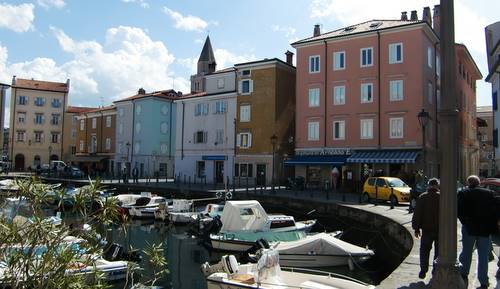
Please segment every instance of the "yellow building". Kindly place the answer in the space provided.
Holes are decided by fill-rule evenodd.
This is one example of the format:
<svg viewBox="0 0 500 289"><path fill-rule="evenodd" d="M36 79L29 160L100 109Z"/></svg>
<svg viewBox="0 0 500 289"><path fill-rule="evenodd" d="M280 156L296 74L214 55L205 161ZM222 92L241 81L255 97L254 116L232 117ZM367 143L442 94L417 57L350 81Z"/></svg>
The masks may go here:
<svg viewBox="0 0 500 289"><path fill-rule="evenodd" d="M68 100L69 84L69 79L64 83L22 79L18 79L14 76L12 81L11 92L10 112L9 157L13 164L14 170L25 170L29 168L35 168L40 165L49 164L51 160L60 160L62 157L63 147L62 134L64 130L64 115Z"/></svg>
<svg viewBox="0 0 500 289"><path fill-rule="evenodd" d="M89 107L85 107L67 106L64 116L64 125L65 123L63 134L63 146L62 159L65 163L70 164L74 159L77 149L77 134L78 124L77 117L80 113L84 113L98 108Z"/></svg>

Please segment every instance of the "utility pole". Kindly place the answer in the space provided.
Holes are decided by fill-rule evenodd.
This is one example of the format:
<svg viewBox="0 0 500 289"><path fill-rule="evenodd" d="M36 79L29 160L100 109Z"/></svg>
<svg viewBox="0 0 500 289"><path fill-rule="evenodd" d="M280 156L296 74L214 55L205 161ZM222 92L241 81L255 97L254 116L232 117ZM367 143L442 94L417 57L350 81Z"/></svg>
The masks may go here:
<svg viewBox="0 0 500 289"><path fill-rule="evenodd" d="M441 142L441 165L442 165L439 220L439 235L438 256L435 266L435 271L430 282L431 288L449 288L466 289L465 284L458 270L457 253L457 198L458 136L456 98L456 71L454 25L454 0L440 0L441 19L440 32L440 49L442 62L441 77L441 102L442 106L439 113L440 123L439 131Z"/></svg>

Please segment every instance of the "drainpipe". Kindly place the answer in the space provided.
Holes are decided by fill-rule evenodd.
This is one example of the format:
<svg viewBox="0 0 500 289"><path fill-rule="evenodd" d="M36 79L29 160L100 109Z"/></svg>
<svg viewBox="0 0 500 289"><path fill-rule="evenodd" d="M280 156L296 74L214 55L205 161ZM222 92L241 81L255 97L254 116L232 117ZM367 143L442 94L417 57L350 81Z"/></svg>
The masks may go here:
<svg viewBox="0 0 500 289"><path fill-rule="evenodd" d="M181 131L181 160L185 159L184 158L184 131L185 113L185 104L183 100L182 105L182 114Z"/></svg>
<svg viewBox="0 0 500 289"><path fill-rule="evenodd" d="M325 48L324 50L325 52L325 58L324 65L325 69L324 78L324 100L325 98L324 105L324 148L328 147L327 146L327 125L328 123L327 118L328 120L327 111L327 84L328 78L327 80L328 68L327 69L328 60L327 54L328 54L327 48L327 44L326 40L323 40Z"/></svg>
<svg viewBox="0 0 500 289"><path fill-rule="evenodd" d="M435 117L435 124L434 128L435 134L434 159L437 160L436 153L437 155L439 142L438 141L438 116L438 97L437 93L438 89L438 85L437 64L437 46L439 45L439 41L438 41L434 43L434 94ZM439 170L437 170L437 171L437 175L439 178L440 174ZM441 69L441 64L440 67ZM440 74L441 76L441 71Z"/></svg>
<svg viewBox="0 0 500 289"><path fill-rule="evenodd" d="M377 100L378 106L378 148L380 151L381 147L381 57L380 59L381 54L380 47L380 33L381 32L377 31L377 55L378 53L377 60L378 77L377 92L377 96L378 102Z"/></svg>

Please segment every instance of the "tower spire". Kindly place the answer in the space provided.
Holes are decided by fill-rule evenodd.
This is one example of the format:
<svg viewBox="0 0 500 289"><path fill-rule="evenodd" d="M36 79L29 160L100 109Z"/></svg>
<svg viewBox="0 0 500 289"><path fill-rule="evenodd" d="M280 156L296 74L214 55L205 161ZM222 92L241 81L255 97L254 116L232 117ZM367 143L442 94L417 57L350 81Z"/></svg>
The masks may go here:
<svg viewBox="0 0 500 289"><path fill-rule="evenodd" d="M210 39L210 38L207 34L207 37L201 53L198 62L197 70L197 74L206 74L214 72L216 68L216 63L215 58Z"/></svg>

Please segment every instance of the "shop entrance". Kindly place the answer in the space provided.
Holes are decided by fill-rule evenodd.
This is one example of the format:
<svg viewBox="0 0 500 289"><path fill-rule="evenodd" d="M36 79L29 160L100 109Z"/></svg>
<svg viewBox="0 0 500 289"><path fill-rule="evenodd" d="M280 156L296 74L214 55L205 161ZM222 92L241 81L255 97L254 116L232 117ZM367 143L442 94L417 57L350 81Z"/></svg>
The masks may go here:
<svg viewBox="0 0 500 289"><path fill-rule="evenodd" d="M256 168L257 178L257 185L261 186L265 186L266 184L266 165L264 164L257 164Z"/></svg>
<svg viewBox="0 0 500 289"><path fill-rule="evenodd" d="M223 183L224 181L224 162L222 161L215 161L215 182L218 183Z"/></svg>

